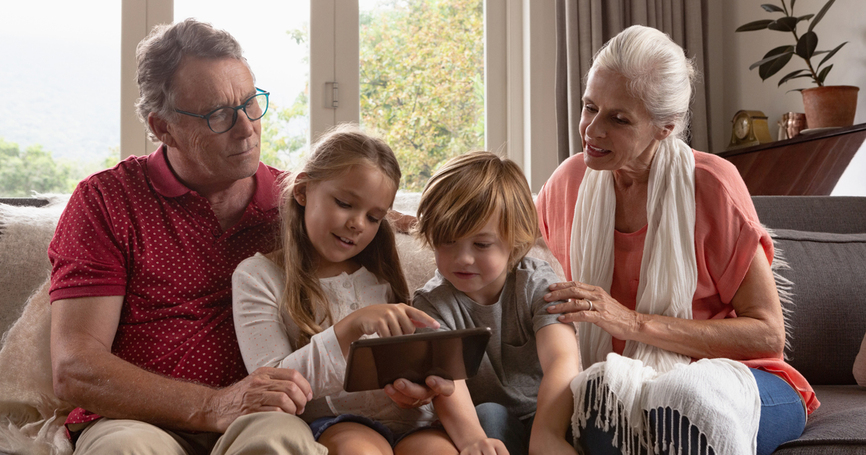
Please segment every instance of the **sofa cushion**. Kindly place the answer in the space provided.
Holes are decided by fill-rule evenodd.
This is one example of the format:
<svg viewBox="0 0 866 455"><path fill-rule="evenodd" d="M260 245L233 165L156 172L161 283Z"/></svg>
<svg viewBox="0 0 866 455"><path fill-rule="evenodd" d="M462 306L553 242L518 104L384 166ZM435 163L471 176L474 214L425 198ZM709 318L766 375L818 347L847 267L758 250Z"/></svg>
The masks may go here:
<svg viewBox="0 0 866 455"><path fill-rule="evenodd" d="M773 234L777 248L781 249L791 268L778 270L781 275L793 282L793 310L789 315L788 321L791 326L790 346L786 353L789 363L805 376L812 385L827 385L856 384L852 369L866 326L866 279L866 234L837 234L775 229Z"/></svg>
<svg viewBox="0 0 866 455"><path fill-rule="evenodd" d="M799 438L781 445L774 454L779 455L837 455L866 454L866 432L863 425L866 420L866 389L858 386L816 386L815 391L822 404L810 417L803 435Z"/></svg>

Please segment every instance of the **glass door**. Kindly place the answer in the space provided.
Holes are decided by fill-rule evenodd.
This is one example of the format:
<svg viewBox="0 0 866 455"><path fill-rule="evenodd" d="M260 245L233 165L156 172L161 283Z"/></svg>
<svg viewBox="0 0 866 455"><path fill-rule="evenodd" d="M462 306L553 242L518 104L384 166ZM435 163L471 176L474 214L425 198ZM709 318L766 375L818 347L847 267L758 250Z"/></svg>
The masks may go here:
<svg viewBox="0 0 866 455"><path fill-rule="evenodd" d="M391 145L398 157L404 176L403 189L420 191L433 172L447 159L470 151L483 149L485 145L485 68L484 7L483 0L361 0L359 19L360 103L360 123L364 128L381 136Z"/></svg>

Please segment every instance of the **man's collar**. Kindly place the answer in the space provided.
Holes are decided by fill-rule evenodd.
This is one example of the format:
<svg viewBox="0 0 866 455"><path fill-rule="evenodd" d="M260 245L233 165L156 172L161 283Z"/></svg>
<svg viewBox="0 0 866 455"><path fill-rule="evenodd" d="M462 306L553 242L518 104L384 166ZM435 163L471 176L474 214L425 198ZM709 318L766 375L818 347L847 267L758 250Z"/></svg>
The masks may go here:
<svg viewBox="0 0 866 455"><path fill-rule="evenodd" d="M162 145L147 157L147 174L155 189L158 193L165 197L172 198L181 196L191 191L178 179L171 169L167 159L167 147Z"/></svg>
<svg viewBox="0 0 866 455"><path fill-rule="evenodd" d="M181 196L191 191L177 177L171 169L167 157L167 149L166 145L162 145L147 157L147 174L155 190L164 197L172 198ZM279 192L274 175L269 167L259 161L255 176L256 190L253 199L254 204L263 210L269 210L279 206Z"/></svg>
<svg viewBox="0 0 866 455"><path fill-rule="evenodd" d="M255 175L256 183L256 191L253 200L256 206L266 211L278 207L279 205L280 192L274 175L271 169L263 163L259 162L257 171Z"/></svg>

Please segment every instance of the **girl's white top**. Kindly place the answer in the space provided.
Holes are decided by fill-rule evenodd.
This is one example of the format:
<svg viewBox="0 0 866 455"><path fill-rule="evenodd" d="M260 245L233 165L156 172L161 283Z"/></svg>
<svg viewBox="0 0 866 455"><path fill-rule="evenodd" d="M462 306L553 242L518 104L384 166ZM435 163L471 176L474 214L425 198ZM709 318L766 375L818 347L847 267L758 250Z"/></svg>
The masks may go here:
<svg viewBox="0 0 866 455"><path fill-rule="evenodd" d="M279 305L285 284L284 272L272 261L258 253L240 263L233 275L233 318L240 348L247 370L251 372L262 366L295 369L311 384L313 397L301 416L307 423L324 416L348 414L362 415L381 422L398 435L418 427L430 425L437 419L431 405L413 409L401 409L381 390L350 393L343 391L346 362L332 326L312 337L309 344L299 349L294 348L299 329L286 312L281 312ZM393 296L389 283L380 280L366 268L362 267L351 275L344 273L335 277L320 279L321 286L329 301L334 323L339 321L355 310L375 304L393 302Z"/></svg>

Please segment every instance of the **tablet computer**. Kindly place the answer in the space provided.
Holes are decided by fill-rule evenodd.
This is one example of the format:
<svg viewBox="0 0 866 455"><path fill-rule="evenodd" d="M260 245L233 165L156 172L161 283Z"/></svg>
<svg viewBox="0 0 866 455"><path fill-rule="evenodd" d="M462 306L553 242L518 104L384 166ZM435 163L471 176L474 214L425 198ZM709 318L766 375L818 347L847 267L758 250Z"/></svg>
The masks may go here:
<svg viewBox="0 0 866 455"><path fill-rule="evenodd" d="M436 331L389 337L362 339L351 343L347 363L346 375L344 381L344 391L353 392L382 388L400 378L423 384L427 376L434 375L449 379L466 379L476 374L492 332L489 327L442 331Z"/></svg>

